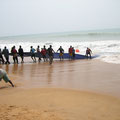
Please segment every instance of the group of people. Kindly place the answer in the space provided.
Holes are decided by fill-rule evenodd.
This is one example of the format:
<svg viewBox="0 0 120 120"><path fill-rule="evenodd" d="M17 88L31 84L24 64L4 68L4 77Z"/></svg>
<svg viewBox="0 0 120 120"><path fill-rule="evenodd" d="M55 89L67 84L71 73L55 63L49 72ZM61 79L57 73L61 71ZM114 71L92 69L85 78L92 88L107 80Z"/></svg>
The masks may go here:
<svg viewBox="0 0 120 120"><path fill-rule="evenodd" d="M69 50L68 48L69 55L69 59L74 59L75 57L75 51L74 47L70 46Z"/></svg>
<svg viewBox="0 0 120 120"><path fill-rule="evenodd" d="M33 46L30 47L30 54L33 61L36 62L36 57L38 57L38 61L40 62L42 57L43 59L43 61L46 62L49 60L50 64L52 63L54 56L55 51L53 49L51 44L48 49L47 49L45 45L44 44L43 49L42 47L40 51L40 46L37 46L37 49L33 48ZM18 51L17 51L15 46L14 45L11 49L11 53L10 53L9 52L9 51L6 46L5 46L2 52L0 48L0 62L7 64L10 64L9 57L10 54L14 57L13 58L14 63L17 63L18 65L18 54L21 58L21 63L25 62L24 61L24 56L25 54L23 50L22 46L19 46L19 47ZM68 50L69 55L69 59L74 59L75 57L75 51L74 47L70 46ZM57 51L58 53L59 51L59 56L60 60L63 60L64 58L64 50L61 45ZM86 52L86 54L87 58L89 54L90 57L91 59L91 54L92 52L89 47L88 49L87 47ZM2 53L4 56L4 58L3 58ZM4 59L5 58L5 61Z"/></svg>
<svg viewBox="0 0 120 120"><path fill-rule="evenodd" d="M6 64L10 64L9 58L10 53L12 56L13 56L13 60L15 64L16 62L18 65L18 54L21 58L21 63L24 63L24 56L25 54L23 50L22 46L19 46L18 52L15 46L14 45L11 49L11 53L10 52L9 54L9 51L6 46L5 46L2 52L1 48L0 51L0 64L2 61L3 65L4 63ZM42 57L44 61L44 62L49 60L47 59L49 58L50 60L53 59L54 56L53 55L55 52L52 47L52 45L50 45L50 46L47 50L46 47L44 44L43 49L42 47L40 51L40 46L37 47L37 49L34 49L32 45L30 48L30 51L31 57L34 62L36 62L36 54L38 58L39 63L41 60ZM3 56L4 54L4 58ZM5 61L4 59L5 57Z"/></svg>
<svg viewBox="0 0 120 120"><path fill-rule="evenodd" d="M45 63L46 62L48 61L48 57L51 65L51 60L53 60L54 55L55 51L53 49L51 44L50 46L47 50L45 45L44 44L43 49L42 47L40 52L40 46L38 46L36 50L32 47L34 46L31 46L30 53L31 53L31 57L34 62L36 62L36 54L38 58L39 63L41 60L42 57ZM37 54L34 53L38 52L37 53Z"/></svg>
<svg viewBox="0 0 120 120"><path fill-rule="evenodd" d="M11 54L13 57L13 59L14 63L18 63L18 53L21 58L23 60L20 62L24 62L23 59L24 59L23 55L24 57L24 52L21 46L20 45L17 53L17 51L15 47L14 45L11 49ZM1 61L4 65L4 62L6 64L10 64L9 57L10 54L9 51L6 46L5 46L2 52L0 48L0 63ZM2 53L4 56L4 58L3 58ZM5 61L4 59L5 58Z"/></svg>
<svg viewBox="0 0 120 120"><path fill-rule="evenodd" d="M32 60L35 62L36 62L36 55L35 53L37 52L38 61L40 62L41 60L41 56L43 59L45 63L46 60L47 62L49 57L49 63L52 64L52 63L54 56L55 51L53 49L51 44L50 46L47 50L45 45L44 47L43 45L43 47L40 52L40 46L38 46L36 50L32 47L34 46L31 46L30 51ZM15 47L14 45L11 50L11 55L12 53L14 63L18 63L18 53L19 55L21 57L21 61L23 64L24 60L24 52L22 47L20 45L18 51L17 53L17 51ZM6 45L3 50L2 52L0 48L0 60L3 62L1 63L10 64L9 59L9 51L6 47ZM10 79L9 79L5 70L1 69L0 70L0 82L3 79L6 83L10 83L13 88L14 86L14 85ZM74 59L75 57L75 51L74 47L70 46L69 50L68 48L69 55L69 59ZM60 60L64 59L63 54L64 56L64 50L61 45L60 48L56 51L58 52L59 50L59 56ZM86 54L87 58L89 54L90 58L91 58L91 54L92 52L90 48L87 48L86 50ZM4 55L4 56L6 60L6 62L4 59L2 55L3 53Z"/></svg>

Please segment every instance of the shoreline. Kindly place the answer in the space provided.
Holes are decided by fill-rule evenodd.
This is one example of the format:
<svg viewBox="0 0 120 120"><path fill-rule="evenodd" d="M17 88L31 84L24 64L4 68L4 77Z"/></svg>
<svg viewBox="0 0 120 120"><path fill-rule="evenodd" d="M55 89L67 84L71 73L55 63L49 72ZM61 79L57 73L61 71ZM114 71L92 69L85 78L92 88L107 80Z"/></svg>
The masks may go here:
<svg viewBox="0 0 120 120"><path fill-rule="evenodd" d="M95 120L113 120L120 119L120 98L119 94L120 84L119 76L120 65L111 64L109 63L105 63L95 59L96 60L86 60L64 61L54 61L52 65L49 65L49 63L43 63L45 62L28 64L24 63L23 64L1 65L0 66L7 71L9 77L15 85L15 88L13 88L8 84L1 80L0 87L0 96L1 100L0 105L0 119L3 120L7 119L12 120L21 120L19 119L26 120L26 119L33 120L40 120L38 119L45 120Z"/></svg>
<svg viewBox="0 0 120 120"><path fill-rule="evenodd" d="M63 61L55 60L51 66L48 62L40 62L32 63L34 62L28 63L4 65L0 65L0 67L1 67L6 70L11 80L13 80L18 88L23 88L27 89L32 88L40 88L44 87L57 88L64 88L78 90L83 91L87 91L106 94L113 96L120 97L119 93L120 89L120 79L119 81L120 76L119 73L120 69L120 65L108 63L103 62L97 59L91 59L93 60L87 59L89 60L71 60L73 61L67 60ZM3 82L2 82L6 87L7 85L7 84ZM31 60L30 58L28 61Z"/></svg>

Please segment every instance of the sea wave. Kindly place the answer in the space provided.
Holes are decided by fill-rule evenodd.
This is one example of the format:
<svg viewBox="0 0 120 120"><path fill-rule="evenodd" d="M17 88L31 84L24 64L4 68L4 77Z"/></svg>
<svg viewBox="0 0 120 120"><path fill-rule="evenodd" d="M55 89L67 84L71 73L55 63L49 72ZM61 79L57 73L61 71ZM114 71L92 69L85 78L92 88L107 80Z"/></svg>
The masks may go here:
<svg viewBox="0 0 120 120"><path fill-rule="evenodd" d="M120 40L104 40L102 41L84 41L80 42L64 41L59 42L49 41L44 41L38 42L28 41L30 42L26 41L10 42L6 42L0 41L0 48L3 49L6 45L10 52L11 48L11 47L15 45L17 50L21 44L21 46L22 46L25 52L29 52L30 50L30 46L32 46L35 48L37 48L38 44L39 45L41 49L45 44L48 49L49 45L52 45L54 50L57 51L60 46L62 46L65 52L68 52L68 48L72 45L75 49L79 49L80 52L77 52L77 54L83 54L84 56L87 47L89 47L92 51L94 56L96 54L100 56L97 58L103 61L113 63L120 64Z"/></svg>

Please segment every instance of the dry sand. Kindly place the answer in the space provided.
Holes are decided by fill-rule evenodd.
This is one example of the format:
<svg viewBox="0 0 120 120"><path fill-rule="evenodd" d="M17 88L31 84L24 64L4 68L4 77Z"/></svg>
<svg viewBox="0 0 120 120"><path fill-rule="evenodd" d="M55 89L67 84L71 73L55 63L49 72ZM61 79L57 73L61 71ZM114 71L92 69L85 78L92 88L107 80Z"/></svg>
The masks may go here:
<svg viewBox="0 0 120 120"><path fill-rule="evenodd" d="M55 61L51 67L48 63L34 63L14 65L0 65L0 67L7 70L9 76L15 85L17 87L13 88L8 84L4 83L4 80L0 84L0 120L59 120L120 120L120 93L119 95L120 87L120 79L119 81L120 75L119 73L120 69L120 65L110 64L98 61L99 60L78 60L74 61Z"/></svg>

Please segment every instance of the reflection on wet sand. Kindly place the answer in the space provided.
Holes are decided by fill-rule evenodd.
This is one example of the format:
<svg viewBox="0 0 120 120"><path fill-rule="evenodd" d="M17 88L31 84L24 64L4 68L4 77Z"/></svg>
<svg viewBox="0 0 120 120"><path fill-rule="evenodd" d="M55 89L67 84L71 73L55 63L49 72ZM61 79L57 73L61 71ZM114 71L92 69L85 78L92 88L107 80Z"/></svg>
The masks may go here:
<svg viewBox="0 0 120 120"><path fill-rule="evenodd" d="M120 67L119 65L104 63L97 60L76 60L74 61L53 61L55 62L51 65L50 65L47 63L42 62L40 63L20 64L2 65L1 67L7 71L11 79L12 80L17 84L17 83L21 83L23 85L16 85L18 86L16 87L30 88L49 87L73 88L76 89L92 91L98 92L107 93L119 96L120 86L120 79L119 81L120 76L119 71L120 71Z"/></svg>

